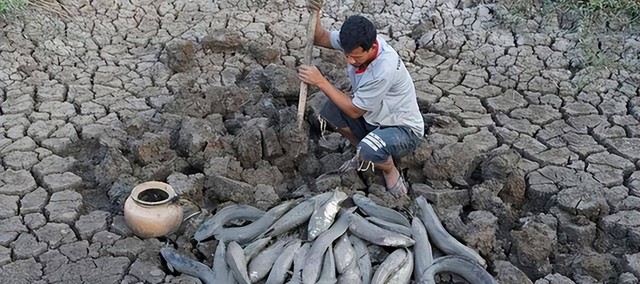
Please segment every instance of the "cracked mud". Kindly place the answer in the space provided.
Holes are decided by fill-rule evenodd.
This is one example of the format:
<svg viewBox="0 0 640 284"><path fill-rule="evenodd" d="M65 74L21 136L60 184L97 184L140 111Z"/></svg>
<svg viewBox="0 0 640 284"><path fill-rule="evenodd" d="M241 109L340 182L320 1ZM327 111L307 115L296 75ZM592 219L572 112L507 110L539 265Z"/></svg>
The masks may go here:
<svg viewBox="0 0 640 284"><path fill-rule="evenodd" d="M299 85L295 69L303 56L308 13L303 0L235 1L51 1L53 11L29 10L0 20L0 279L7 283L198 283L196 278L168 273L158 252L168 238L183 251L209 264L215 242L195 244L189 240L205 213L189 219L177 233L166 238L142 240L132 235L122 217L122 204L135 184L152 180L164 180L207 212L230 202L247 203L264 210L291 198L341 187L348 192L362 191L390 207L402 207L404 203L385 194L381 176L375 173L349 174L313 182L318 175L334 169L350 158L352 151L335 132L321 139L316 115L324 95L310 89L306 118L309 141L294 133ZM419 150L398 162L415 196L422 195L432 201L448 231L487 259L488 271L502 283L638 283L640 274L640 74L636 69L588 67L585 63L590 54L583 48L581 35L566 29L556 18L537 17L513 27L505 24L510 12L492 1L344 1L326 2L322 22L335 28L352 12L368 16L405 61L413 77L429 134ZM598 56L610 56L622 66L639 66L640 36L613 31L598 37ZM348 84L341 54L316 47L313 61L338 87Z"/></svg>

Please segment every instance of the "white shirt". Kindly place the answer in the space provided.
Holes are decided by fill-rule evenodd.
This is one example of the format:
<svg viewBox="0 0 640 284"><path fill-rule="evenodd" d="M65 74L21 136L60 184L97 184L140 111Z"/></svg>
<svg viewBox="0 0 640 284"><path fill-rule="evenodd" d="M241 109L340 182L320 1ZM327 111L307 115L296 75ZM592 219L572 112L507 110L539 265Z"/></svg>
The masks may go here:
<svg viewBox="0 0 640 284"><path fill-rule="evenodd" d="M377 35L378 51L377 57L366 67L364 72L357 74L357 67L349 65L347 71L352 87L353 96L352 101L354 105L366 112L363 116L367 123L377 126L407 126L419 137L424 136L424 121L418 106L415 89L411 76L396 51L381 37ZM330 36L332 46L338 50L343 50L340 44L338 31L331 31Z"/></svg>

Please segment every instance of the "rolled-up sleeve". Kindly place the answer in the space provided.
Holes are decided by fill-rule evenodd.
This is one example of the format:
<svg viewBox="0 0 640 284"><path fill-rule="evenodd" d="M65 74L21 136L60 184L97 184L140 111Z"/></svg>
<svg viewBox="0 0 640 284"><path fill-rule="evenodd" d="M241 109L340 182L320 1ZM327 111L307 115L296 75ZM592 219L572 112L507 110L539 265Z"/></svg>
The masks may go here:
<svg viewBox="0 0 640 284"><path fill-rule="evenodd" d="M331 43L334 49L342 51L344 50L342 49L339 37L339 31L334 30L329 32L329 35Z"/></svg>

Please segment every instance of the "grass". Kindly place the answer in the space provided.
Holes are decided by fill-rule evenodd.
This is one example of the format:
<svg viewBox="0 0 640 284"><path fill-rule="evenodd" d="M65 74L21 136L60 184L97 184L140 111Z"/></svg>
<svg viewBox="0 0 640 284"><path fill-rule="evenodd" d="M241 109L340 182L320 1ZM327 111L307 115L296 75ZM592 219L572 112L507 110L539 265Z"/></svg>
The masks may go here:
<svg viewBox="0 0 640 284"><path fill-rule="evenodd" d="M9 13L14 12L23 8L26 7L29 2L28 0L0 0L0 14L5 14Z"/></svg>
<svg viewBox="0 0 640 284"><path fill-rule="evenodd" d="M574 67L583 68L589 66L620 69L639 70L638 62L626 62L620 61L617 55L611 53L618 53L601 44L602 37L609 34L629 33L638 34L640 30L640 0L498 0L509 12L503 19L504 23L512 27L522 27L531 19L544 19L543 24L547 20L556 21L562 29L579 36L578 50L579 54Z"/></svg>
<svg viewBox="0 0 640 284"><path fill-rule="evenodd" d="M571 28L578 29L587 29L591 30L595 28L611 28L640 27L640 0L503 0L498 2L503 3L512 14L506 20L510 23L517 24L540 15L564 17L575 23L572 23Z"/></svg>
<svg viewBox="0 0 640 284"><path fill-rule="evenodd" d="M54 14L62 18L70 18L68 10L61 4L56 0L0 0L0 17L6 19L7 16L17 14L26 10L27 6L31 7L36 8L37 13L45 12L49 13Z"/></svg>
<svg viewBox="0 0 640 284"><path fill-rule="evenodd" d="M590 0L570 1L566 0L559 3L559 7L565 7L569 9L576 9L582 12L582 15L589 17L594 16L592 19L596 20L600 17L625 17L633 21L637 22L640 17L640 1L634 0Z"/></svg>
<svg viewBox="0 0 640 284"><path fill-rule="evenodd" d="M597 34L606 34L607 31L621 31L627 29L637 29L640 25L640 0L558 0L553 8L561 13L573 13L575 19L579 19L573 28L580 36L579 46L583 52L582 63L583 67L589 66L620 69L637 70L637 64L618 60L617 55L611 53L612 51L600 44L602 37Z"/></svg>
<svg viewBox="0 0 640 284"><path fill-rule="evenodd" d="M621 28L625 27L640 26L640 1L636 0L581 0L577 1L563 0L556 3L556 9L563 11L571 11L577 14L580 18L583 26L592 27L597 27L601 24L613 25Z"/></svg>

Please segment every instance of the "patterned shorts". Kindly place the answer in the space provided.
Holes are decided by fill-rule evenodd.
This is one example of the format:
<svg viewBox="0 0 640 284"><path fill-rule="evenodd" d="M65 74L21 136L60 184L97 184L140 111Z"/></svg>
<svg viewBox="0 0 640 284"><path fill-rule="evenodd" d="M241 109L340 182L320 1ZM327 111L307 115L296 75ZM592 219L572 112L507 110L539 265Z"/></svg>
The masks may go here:
<svg viewBox="0 0 640 284"><path fill-rule="evenodd" d="M335 128L349 128L354 135L359 141L357 147L360 148L360 155L363 160L378 163L384 161L390 156L396 158L404 156L413 152L422 141L422 137L419 137L413 133L409 127L403 126L375 126L366 122L363 117L353 119L345 114L333 103L329 99L320 111L321 120L322 119Z"/></svg>

